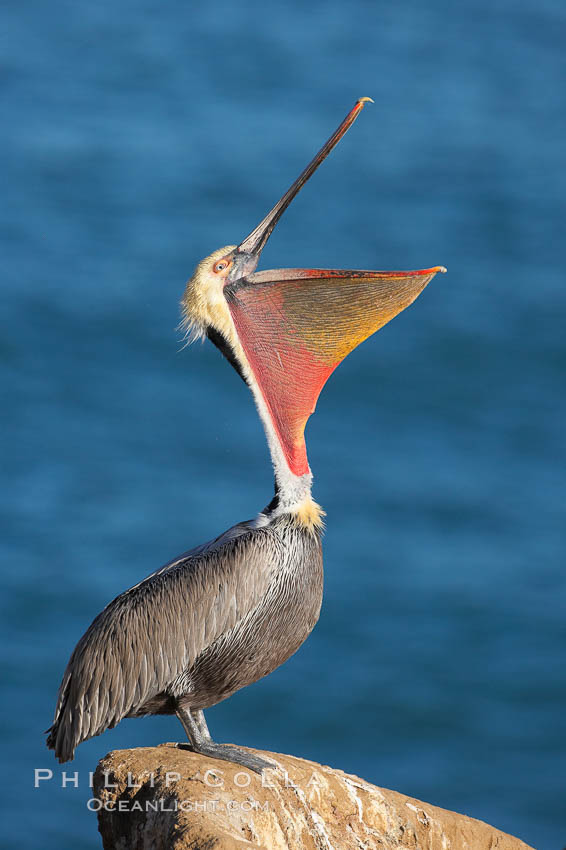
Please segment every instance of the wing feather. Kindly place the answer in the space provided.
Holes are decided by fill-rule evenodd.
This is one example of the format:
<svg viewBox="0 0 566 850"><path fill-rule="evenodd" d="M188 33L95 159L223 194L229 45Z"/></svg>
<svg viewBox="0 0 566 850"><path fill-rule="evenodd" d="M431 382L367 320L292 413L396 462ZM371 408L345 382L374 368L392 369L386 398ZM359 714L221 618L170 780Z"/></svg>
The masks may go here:
<svg viewBox="0 0 566 850"><path fill-rule="evenodd" d="M54 749L60 761L70 760L78 743L115 726L124 716L135 714L150 700L165 692L177 677L191 666L202 651L224 633L232 628L253 609L266 591L275 561L273 542L269 546L266 538L274 536L266 530L240 526L237 534L232 530L206 547L201 547L169 564L112 601L95 619L74 650L61 683L54 723L49 731L48 746Z"/></svg>

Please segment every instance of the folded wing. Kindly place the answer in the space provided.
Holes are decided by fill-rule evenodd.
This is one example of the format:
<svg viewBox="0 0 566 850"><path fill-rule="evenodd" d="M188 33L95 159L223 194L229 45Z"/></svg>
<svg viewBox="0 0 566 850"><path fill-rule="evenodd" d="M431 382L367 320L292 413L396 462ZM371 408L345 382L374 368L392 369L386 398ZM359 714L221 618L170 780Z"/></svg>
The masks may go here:
<svg viewBox="0 0 566 850"><path fill-rule="evenodd" d="M255 607L265 592L271 576L262 541L262 529L227 535L195 555L190 553L173 562L112 601L93 622L73 652L62 681L53 726L49 729L48 746L54 749L60 762L71 759L78 744L111 728L126 716L144 712L143 707L160 695L166 694L178 676L192 666L199 654Z"/></svg>

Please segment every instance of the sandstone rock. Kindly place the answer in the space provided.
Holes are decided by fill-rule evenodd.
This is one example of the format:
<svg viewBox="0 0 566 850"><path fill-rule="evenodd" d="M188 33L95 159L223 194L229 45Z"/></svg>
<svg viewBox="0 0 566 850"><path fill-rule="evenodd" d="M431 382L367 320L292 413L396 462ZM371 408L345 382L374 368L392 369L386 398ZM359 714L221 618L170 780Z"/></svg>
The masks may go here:
<svg viewBox="0 0 566 850"><path fill-rule="evenodd" d="M395 850L530 850L525 843L480 821L415 800L397 792L378 788L355 776L296 757L260 752L276 761L280 768L260 776L239 766L206 758L166 743L158 747L110 752L99 764L93 781L104 850L241 850L260 847L269 850Z"/></svg>

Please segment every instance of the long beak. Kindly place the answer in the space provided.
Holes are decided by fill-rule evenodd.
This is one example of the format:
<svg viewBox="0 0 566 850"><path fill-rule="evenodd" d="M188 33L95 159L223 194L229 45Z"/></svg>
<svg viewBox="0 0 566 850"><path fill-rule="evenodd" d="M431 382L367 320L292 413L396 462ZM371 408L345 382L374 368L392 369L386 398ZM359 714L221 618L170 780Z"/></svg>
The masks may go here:
<svg viewBox="0 0 566 850"><path fill-rule="evenodd" d="M362 110L366 102L374 102L370 97L361 97L337 129L297 179L262 221L240 244L237 249L239 253L253 256L257 260L268 239L280 218L291 202L319 166L337 144L354 122Z"/></svg>

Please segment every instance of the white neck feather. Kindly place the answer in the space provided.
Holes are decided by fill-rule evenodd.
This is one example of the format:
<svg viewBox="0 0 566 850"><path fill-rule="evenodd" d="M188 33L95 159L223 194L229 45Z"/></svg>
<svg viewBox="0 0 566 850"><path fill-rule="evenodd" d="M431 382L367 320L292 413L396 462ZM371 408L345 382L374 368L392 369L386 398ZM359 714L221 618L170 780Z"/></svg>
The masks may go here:
<svg viewBox="0 0 566 850"><path fill-rule="evenodd" d="M313 477L311 471L301 476L297 476L290 470L274 427L266 404L260 389L248 365L246 378L254 399L258 413L263 425L271 457L279 500L279 509L292 510L297 508L306 501L311 499L311 490Z"/></svg>

